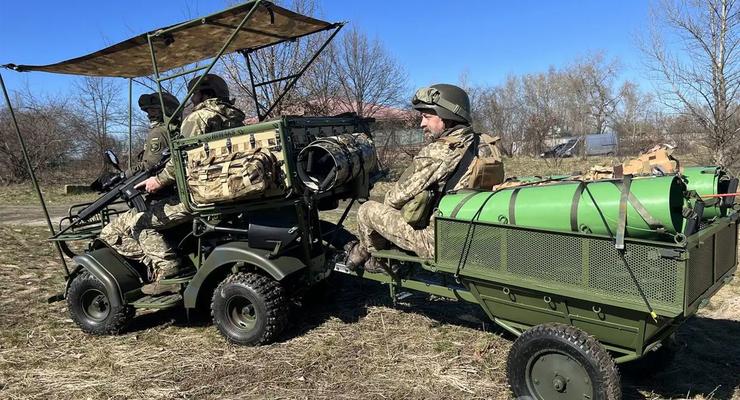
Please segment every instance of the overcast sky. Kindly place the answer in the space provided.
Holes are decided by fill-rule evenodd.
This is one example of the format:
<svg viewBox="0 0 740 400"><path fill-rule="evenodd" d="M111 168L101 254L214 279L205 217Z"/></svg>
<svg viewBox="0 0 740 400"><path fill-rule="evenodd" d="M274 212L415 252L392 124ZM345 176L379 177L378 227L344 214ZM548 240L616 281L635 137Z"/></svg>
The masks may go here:
<svg viewBox="0 0 740 400"><path fill-rule="evenodd" d="M590 52L603 51L611 58L619 58L622 68L621 79L632 79L649 89L650 82L646 80L635 38L645 27L649 18L649 2L644 0L598 1L541 1L527 0L505 1L438 1L432 0L360 1L320 0L321 18L331 21L347 21L358 26L372 38L377 38L406 70L412 87L441 82L457 82L464 72L472 84L494 85L502 82L506 75L546 71L549 66L563 66ZM226 6L224 0L154 1L150 0L108 1L49 1L4 1L0 10L0 63L47 64L83 55L143 32L218 11ZM37 72L21 74L0 69L10 90L17 89L26 83L35 91L62 95L68 91L73 78Z"/></svg>

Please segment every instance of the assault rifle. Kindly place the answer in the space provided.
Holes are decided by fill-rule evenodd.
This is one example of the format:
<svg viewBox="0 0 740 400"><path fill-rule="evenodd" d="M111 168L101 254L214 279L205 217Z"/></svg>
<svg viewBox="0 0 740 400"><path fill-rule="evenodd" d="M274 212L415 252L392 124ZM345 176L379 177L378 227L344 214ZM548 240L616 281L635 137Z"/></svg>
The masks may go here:
<svg viewBox="0 0 740 400"><path fill-rule="evenodd" d="M165 166L170 157L169 149L165 149L162 153L162 158L148 169L139 171L135 173L130 177L126 177L124 172L119 168L117 157L110 150L105 153L109 161L120 172L102 185L107 192L92 203L78 212L76 216L69 225L52 237L56 238L71 229L82 224L90 218L103 210L109 205L120 199L124 200L128 204L130 208L136 208L139 212L147 210L146 202L143 196L144 192L134 189L136 185L157 173Z"/></svg>

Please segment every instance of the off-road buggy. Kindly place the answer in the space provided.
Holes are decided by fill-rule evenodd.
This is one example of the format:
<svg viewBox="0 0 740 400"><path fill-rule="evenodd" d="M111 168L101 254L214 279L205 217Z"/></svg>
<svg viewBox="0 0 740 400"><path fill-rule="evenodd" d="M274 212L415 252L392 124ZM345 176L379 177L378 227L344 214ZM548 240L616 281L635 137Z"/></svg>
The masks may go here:
<svg viewBox="0 0 740 400"><path fill-rule="evenodd" d="M62 252L73 260L76 267L66 271L67 285L64 293L72 319L86 332L96 334L116 333L126 328L138 309L162 309L182 306L187 312L199 307L210 310L215 325L228 340L241 344L262 344L275 338L287 323L289 301L328 277L334 263L327 242L347 239L339 226L319 221L319 210L337 209L340 199L366 198L378 170L370 130L373 121L350 114L336 117L288 117L265 119L339 31L343 24L325 22L289 11L268 2L256 0L208 16L143 34L86 56L46 66L10 65L17 71L38 71L112 77L134 78L152 74L161 91L162 82L195 72L208 73L225 53L241 52L251 72L254 53L310 35L319 35L324 41L296 72L260 83L250 74L259 123L182 139L176 129L170 132L169 152L158 165L129 177L106 181L106 192L96 202L74 205L51 238ZM132 207L144 211L153 199L133 187L162 168L169 157L175 164L179 199L193 213L193 222L167 231L166 235L185 258L184 273L161 281L181 285L180 293L155 296L144 295L140 288L151 279L145 264L123 257L97 237L110 219ZM269 151L279 168L272 189L247 199L210 202L196 201L188 177L194 160L249 151ZM288 82L272 104L262 104L258 88L278 82ZM166 121L178 113L193 93L191 89L176 112L165 116ZM73 252L71 242L87 243L83 252ZM108 151L107 160L119 170L117 157ZM208 58L206 65L183 68ZM163 75L177 67L177 73Z"/></svg>

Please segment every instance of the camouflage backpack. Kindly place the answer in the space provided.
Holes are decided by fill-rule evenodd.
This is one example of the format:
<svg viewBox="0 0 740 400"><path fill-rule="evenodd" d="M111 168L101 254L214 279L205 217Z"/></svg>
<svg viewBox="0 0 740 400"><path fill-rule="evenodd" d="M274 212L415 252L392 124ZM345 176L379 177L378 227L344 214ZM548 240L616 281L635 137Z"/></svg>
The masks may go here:
<svg viewBox="0 0 740 400"><path fill-rule="evenodd" d="M211 156L206 158L192 160L189 164L189 171L187 179L187 184L194 201L199 204L232 201L259 198L279 190L279 172L277 158L270 152L258 148L254 151L246 152L236 152Z"/></svg>

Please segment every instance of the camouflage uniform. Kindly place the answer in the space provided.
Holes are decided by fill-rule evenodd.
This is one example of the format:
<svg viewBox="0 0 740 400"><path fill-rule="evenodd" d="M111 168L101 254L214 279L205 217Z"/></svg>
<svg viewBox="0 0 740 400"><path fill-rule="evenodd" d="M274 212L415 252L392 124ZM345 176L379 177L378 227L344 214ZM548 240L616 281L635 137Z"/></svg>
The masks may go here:
<svg viewBox="0 0 740 400"><path fill-rule="evenodd" d="M154 274L152 279L156 280L176 270L180 263L177 252L163 236L161 231L189 221L192 216L176 194L149 204L146 211L138 212L133 208L109 224L101 233L101 238L123 255L143 262L150 267ZM190 137L214 131L243 125L244 114L229 103L219 99L212 98L199 103L182 123L181 132L184 137ZM164 169L157 175L157 179L165 186L170 186L175 183L173 162L169 161Z"/></svg>
<svg viewBox="0 0 740 400"><path fill-rule="evenodd" d="M471 142L474 134L471 127L457 126L443 132L438 139L421 149L399 179L385 197L384 203L369 201L363 204L358 211L358 225L360 245L371 252L387 248L388 241L407 251L411 251L424 258L434 258L434 223L423 229L415 229L405 221L402 215L401 208L421 192L436 186L441 189L457 167L464 153L467 144ZM464 188L470 174L470 170L467 170L454 189Z"/></svg>
<svg viewBox="0 0 740 400"><path fill-rule="evenodd" d="M139 155L139 161L129 169L125 171L126 176L130 177L139 172L147 169L159 162L162 157L161 153L167 146L167 136L169 133L164 122L151 122L149 131L146 142L145 142L143 151Z"/></svg>

